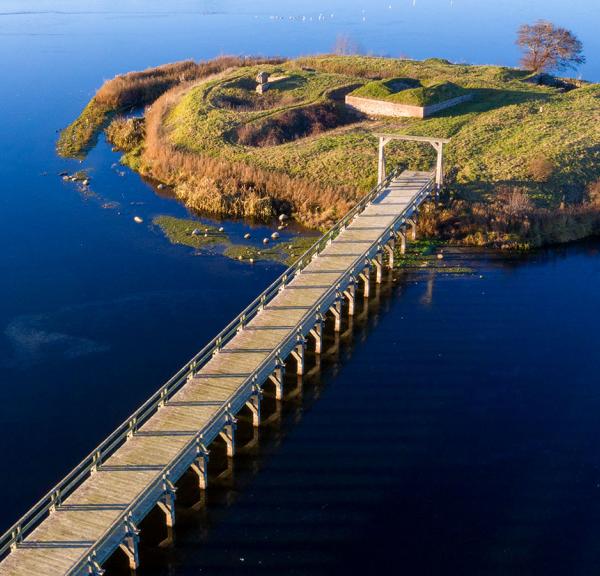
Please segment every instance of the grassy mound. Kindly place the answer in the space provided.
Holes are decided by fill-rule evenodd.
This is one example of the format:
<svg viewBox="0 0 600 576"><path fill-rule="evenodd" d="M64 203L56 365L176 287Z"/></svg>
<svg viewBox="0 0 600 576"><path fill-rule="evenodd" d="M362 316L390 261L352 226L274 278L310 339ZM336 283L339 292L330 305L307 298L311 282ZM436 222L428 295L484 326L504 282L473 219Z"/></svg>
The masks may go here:
<svg viewBox="0 0 600 576"><path fill-rule="evenodd" d="M373 81L353 91L350 95L421 107L432 105L469 94L467 90L451 82L440 82L425 86L405 78L395 78L386 80Z"/></svg>
<svg viewBox="0 0 600 576"><path fill-rule="evenodd" d="M210 61L200 62L186 61L163 65L142 71L119 75L103 84L78 118L61 132L57 145L57 153L63 157L76 158L83 158L89 149L94 146L99 132L107 125L114 114L120 112L141 107L151 103L172 87L181 85L216 74L228 69L264 61L264 59L252 59L224 56ZM268 62L280 61L276 59L269 59Z"/></svg>
<svg viewBox="0 0 600 576"><path fill-rule="evenodd" d="M376 182L377 142L372 133L381 131L453 138L446 155L448 170L446 208L437 213L431 230L467 243L532 244L580 237L597 231L596 212L588 191L600 177L600 84L584 84L574 90L534 83L527 72L506 67L453 64L437 58L423 61L355 56L314 56L285 62L243 65L225 70L219 75L177 85L160 96L146 112L143 142L125 156L125 161L140 172L172 186L176 194L190 207L215 214L268 220L283 211L310 227L325 227L340 216ZM469 92L474 99L424 120L411 118L378 120L344 117L343 97L358 88L358 93L404 99L404 103L431 104ZM430 169L435 156L432 147L416 143L390 143L388 147L388 166L419 170ZM256 94L256 74L266 70L273 82L264 94Z"/></svg>

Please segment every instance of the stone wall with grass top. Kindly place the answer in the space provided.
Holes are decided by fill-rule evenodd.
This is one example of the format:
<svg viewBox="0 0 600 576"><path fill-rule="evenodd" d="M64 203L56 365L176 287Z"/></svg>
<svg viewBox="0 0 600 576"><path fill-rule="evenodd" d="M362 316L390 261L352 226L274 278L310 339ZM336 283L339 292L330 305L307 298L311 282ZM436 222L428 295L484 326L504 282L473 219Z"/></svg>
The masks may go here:
<svg viewBox="0 0 600 576"><path fill-rule="evenodd" d="M369 116L412 117L421 118L426 118L442 110L455 106L464 102L472 100L473 96L470 94L469 94L427 106L418 106L403 104L382 100L347 95L345 99L346 105L351 109L365 114Z"/></svg>

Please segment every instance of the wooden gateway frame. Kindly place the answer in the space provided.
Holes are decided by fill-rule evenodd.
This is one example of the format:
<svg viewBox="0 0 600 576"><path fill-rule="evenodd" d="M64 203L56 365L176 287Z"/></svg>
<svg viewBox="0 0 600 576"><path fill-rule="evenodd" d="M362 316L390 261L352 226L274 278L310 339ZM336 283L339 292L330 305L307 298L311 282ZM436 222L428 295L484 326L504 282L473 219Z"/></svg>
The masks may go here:
<svg viewBox="0 0 600 576"><path fill-rule="evenodd" d="M378 163L378 184L380 184L386 179L386 167L385 146L390 142L394 140L422 142L431 144L437 153L436 170L436 187L438 192L443 185L444 176L443 153L443 146L452 140L448 138L438 138L418 136L392 134L386 133L376 133L375 136L379 138Z"/></svg>

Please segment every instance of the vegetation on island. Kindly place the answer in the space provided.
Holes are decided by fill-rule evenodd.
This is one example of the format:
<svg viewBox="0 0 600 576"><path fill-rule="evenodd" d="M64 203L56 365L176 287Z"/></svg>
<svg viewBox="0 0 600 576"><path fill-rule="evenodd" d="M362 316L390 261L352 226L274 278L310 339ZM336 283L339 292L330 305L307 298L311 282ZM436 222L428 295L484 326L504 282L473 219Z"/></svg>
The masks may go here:
<svg viewBox="0 0 600 576"><path fill-rule="evenodd" d="M384 80L372 81L353 91L350 95L366 98L381 100L407 105L422 107L429 106L467 95L469 91L451 82L436 82L429 84L424 84L411 78L394 78Z"/></svg>
<svg viewBox="0 0 600 576"><path fill-rule="evenodd" d="M326 55L287 60L222 59L204 64L191 80L184 78L163 83L164 91L146 108L143 119L127 120L116 115L106 131L112 143L124 151L123 162L151 179L170 186L176 196L192 209L219 216L248 217L268 222L283 212L311 228L325 228L340 217L376 182L377 144L374 131L453 138L446 155L446 189L439 210L423 209L420 220L421 232L465 244L524 247L576 239L600 232L600 85L568 80L553 81L525 70L496 66L474 66L437 59L418 61L396 58ZM469 92L474 99L425 119L366 118L345 108L344 96L351 93L402 95L412 103L432 103ZM387 145L389 169L430 169L435 155L432 147L406 142ZM268 89L261 94L256 90L259 71L269 75ZM141 90L140 103L155 97L161 89ZM113 96L111 114L115 114L128 98ZM75 135L81 118L65 131ZM152 78L152 71L146 71L144 78ZM111 87L118 91L126 82ZM83 151L89 143L75 147Z"/></svg>
<svg viewBox="0 0 600 576"><path fill-rule="evenodd" d="M154 218L153 222L173 244L178 244L191 247L197 250L208 250L213 249L229 258L248 262L271 261L288 265L292 264L313 245L317 237L310 235L271 239L267 245L257 246L248 241L234 243L223 229L194 220L162 215Z"/></svg>

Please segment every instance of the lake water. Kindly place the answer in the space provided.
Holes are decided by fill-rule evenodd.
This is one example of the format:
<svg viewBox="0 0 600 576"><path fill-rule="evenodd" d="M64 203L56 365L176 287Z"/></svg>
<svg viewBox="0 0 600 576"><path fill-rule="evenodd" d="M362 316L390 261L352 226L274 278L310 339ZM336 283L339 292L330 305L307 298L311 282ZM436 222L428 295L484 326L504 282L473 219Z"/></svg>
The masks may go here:
<svg viewBox="0 0 600 576"><path fill-rule="evenodd" d="M600 454L596 445L599 429L597 298L600 275L598 245L592 243L538 254L526 260L503 262L479 256L473 276L402 279L384 289L379 302L323 362L321 373L307 380L302 398L286 403L281 419L263 432L255 452L236 463L234 478L215 493L208 509L181 522L174 549L145 548L144 574L196 574L201 569L225 573L282 572L308 575L388 569L412 573L589 574L600 568L599 534ZM589 62L579 71L585 78L600 80L599 6L596 2L435 0L368 2L176 2L98 1L4 0L0 7L0 55L2 129L0 135L0 384L1 492L10 495L0 510L0 530L9 525L283 270L276 264L245 265L216 256L193 256L189 249L170 245L149 223L155 214L187 215L175 201L159 197L132 172L113 166L118 159L102 141L82 166L90 170L94 195L84 197L58 177L59 171L79 169L80 163L58 159L53 151L58 130L72 121L103 80L118 73L184 58L207 58L224 53L296 55L330 50L338 34L350 34L365 52L514 65L519 57L512 40L518 24L544 17L574 30L584 43ZM224 223L228 231L239 236L245 228L240 223Z"/></svg>

